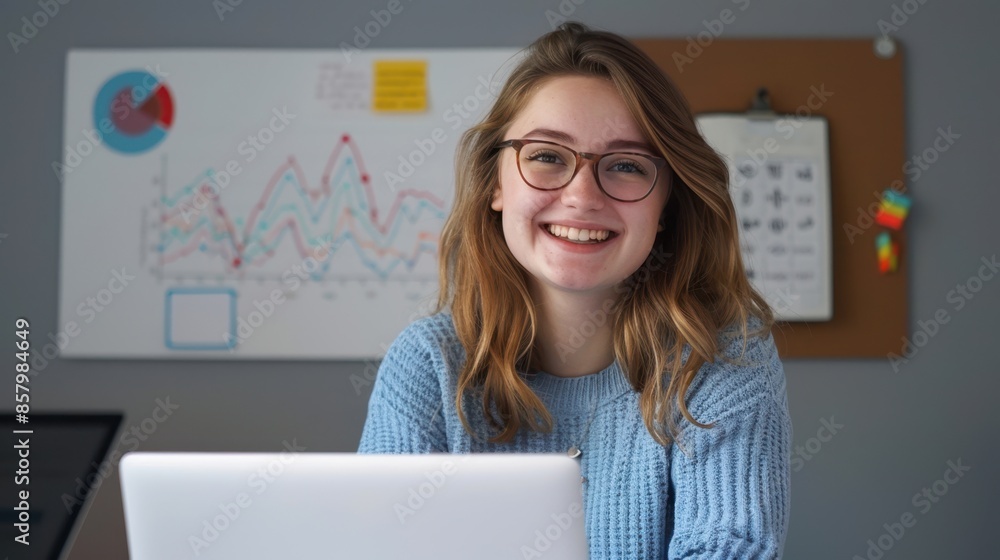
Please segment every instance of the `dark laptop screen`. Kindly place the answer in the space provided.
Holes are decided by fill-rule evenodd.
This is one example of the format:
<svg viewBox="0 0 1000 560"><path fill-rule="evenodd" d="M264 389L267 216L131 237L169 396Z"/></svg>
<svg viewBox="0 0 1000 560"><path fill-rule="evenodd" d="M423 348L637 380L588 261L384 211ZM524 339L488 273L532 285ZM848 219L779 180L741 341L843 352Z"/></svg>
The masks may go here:
<svg viewBox="0 0 1000 560"><path fill-rule="evenodd" d="M104 461L122 420L121 414L31 414L27 424L16 423L14 411L0 411L0 472L2 499L0 503L0 556L15 559L57 560L76 523L90 491L99 488L115 466ZM28 524L27 547L14 540L23 534L24 525L18 526L26 516ZM25 490L29 492L26 512L19 494ZM27 429L33 432L28 434L14 432Z"/></svg>

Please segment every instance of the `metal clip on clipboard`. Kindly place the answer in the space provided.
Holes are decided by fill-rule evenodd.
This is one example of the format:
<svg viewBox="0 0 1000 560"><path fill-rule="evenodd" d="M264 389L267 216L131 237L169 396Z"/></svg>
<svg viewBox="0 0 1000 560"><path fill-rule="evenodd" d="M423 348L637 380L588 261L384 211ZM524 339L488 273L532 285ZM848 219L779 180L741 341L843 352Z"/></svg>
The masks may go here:
<svg viewBox="0 0 1000 560"><path fill-rule="evenodd" d="M770 95L766 87L759 87L746 114L747 118L753 120L773 120L778 117L771 106L770 101Z"/></svg>

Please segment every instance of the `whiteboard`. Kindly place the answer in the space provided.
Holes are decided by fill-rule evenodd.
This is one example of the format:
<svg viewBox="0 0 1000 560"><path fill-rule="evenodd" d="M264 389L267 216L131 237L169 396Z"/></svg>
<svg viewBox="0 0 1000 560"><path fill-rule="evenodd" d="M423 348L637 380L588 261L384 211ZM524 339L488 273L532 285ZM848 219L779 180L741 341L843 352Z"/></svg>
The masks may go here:
<svg viewBox="0 0 1000 560"><path fill-rule="evenodd" d="M698 126L708 143L726 159L730 174L730 189L737 215L742 256L749 280L771 306L777 319L785 321L824 321L832 319L832 262L829 154L827 121L824 117L795 115L761 119L738 114L702 114L697 117Z"/></svg>
<svg viewBox="0 0 1000 560"><path fill-rule="evenodd" d="M454 152L461 134L489 108L516 56L515 49L411 50L85 50L68 52L63 160L52 167L63 184L59 303L61 352L64 357L221 359L364 359L379 356L408 322L429 311L437 293L437 240L454 194ZM379 64L400 62L425 68L423 74L401 80L379 74Z"/></svg>

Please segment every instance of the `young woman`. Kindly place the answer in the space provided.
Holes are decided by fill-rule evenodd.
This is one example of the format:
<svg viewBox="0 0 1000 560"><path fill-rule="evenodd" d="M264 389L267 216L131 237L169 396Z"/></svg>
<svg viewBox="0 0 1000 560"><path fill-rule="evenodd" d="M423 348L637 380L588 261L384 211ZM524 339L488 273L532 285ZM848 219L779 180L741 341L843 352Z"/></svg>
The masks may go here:
<svg viewBox="0 0 1000 560"><path fill-rule="evenodd" d="M617 35L569 23L537 40L508 79L487 117L463 136L457 156L457 196L441 238L438 312L409 326L386 352L373 390L359 453L565 452L579 458L584 479L585 525L593 558L780 558L788 523L790 423L783 370L770 335L772 312L744 275L726 165L704 141L679 90L645 54Z"/></svg>

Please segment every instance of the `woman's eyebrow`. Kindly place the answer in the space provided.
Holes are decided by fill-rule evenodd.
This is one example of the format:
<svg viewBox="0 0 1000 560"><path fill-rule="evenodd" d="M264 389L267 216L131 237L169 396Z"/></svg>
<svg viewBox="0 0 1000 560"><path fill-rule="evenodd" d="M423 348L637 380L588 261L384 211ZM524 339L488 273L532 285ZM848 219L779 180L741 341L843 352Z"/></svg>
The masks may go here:
<svg viewBox="0 0 1000 560"><path fill-rule="evenodd" d="M647 142L641 141L626 140L622 139L616 139L607 144L606 149L610 151L614 151L624 149L647 151L645 152L655 153L655 151Z"/></svg>
<svg viewBox="0 0 1000 560"><path fill-rule="evenodd" d="M528 138L536 136L544 136L556 140L572 144L576 144L576 139L568 133L551 129L543 128L536 128L525 134L523 137Z"/></svg>
<svg viewBox="0 0 1000 560"><path fill-rule="evenodd" d="M545 128L535 128L523 136L529 138L541 136L562 142L575 145L577 143L576 138L566 132ZM605 150L612 151L625 149L646 151L651 153L656 152L647 142L623 139L615 139L606 144Z"/></svg>

